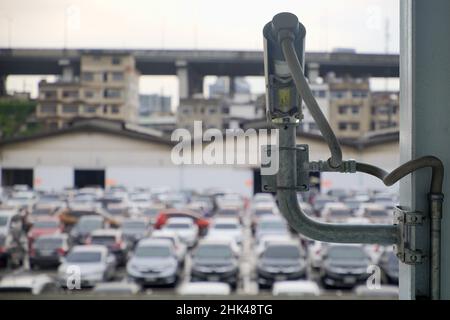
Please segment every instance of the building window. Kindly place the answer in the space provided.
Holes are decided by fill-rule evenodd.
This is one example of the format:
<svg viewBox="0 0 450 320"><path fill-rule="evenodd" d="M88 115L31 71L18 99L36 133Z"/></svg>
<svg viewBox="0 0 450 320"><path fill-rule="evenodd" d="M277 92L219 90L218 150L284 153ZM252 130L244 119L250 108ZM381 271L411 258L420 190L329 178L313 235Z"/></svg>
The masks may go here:
<svg viewBox="0 0 450 320"><path fill-rule="evenodd" d="M115 89L105 89L104 93L104 97L107 98L120 98L121 96L121 90Z"/></svg>
<svg viewBox="0 0 450 320"><path fill-rule="evenodd" d="M42 104L40 107L40 112L46 114L51 115L55 115L57 112L57 105L55 104Z"/></svg>
<svg viewBox="0 0 450 320"><path fill-rule="evenodd" d="M124 75L123 72L113 72L112 75L112 79L115 81L121 81L124 79Z"/></svg>
<svg viewBox="0 0 450 320"><path fill-rule="evenodd" d="M354 132L355 131L359 130L360 126L359 123L351 123L351 128Z"/></svg>
<svg viewBox="0 0 450 320"><path fill-rule="evenodd" d="M68 91L63 91L63 98L78 98L79 94L78 95L78 91L74 90L66 90Z"/></svg>
<svg viewBox="0 0 450 320"><path fill-rule="evenodd" d="M120 112L120 107L116 105L109 107L112 109L110 109L112 114L119 114Z"/></svg>
<svg viewBox="0 0 450 320"><path fill-rule="evenodd" d="M182 111L182 113L187 115L188 114L190 113L190 109L188 108L183 108Z"/></svg>
<svg viewBox="0 0 450 320"><path fill-rule="evenodd" d="M121 58L117 57L113 57L112 60L112 64L115 65L120 65L121 63Z"/></svg>
<svg viewBox="0 0 450 320"><path fill-rule="evenodd" d="M217 113L217 109L214 107L212 108L211 108L208 110L209 114L216 114Z"/></svg>
<svg viewBox="0 0 450 320"><path fill-rule="evenodd" d="M353 106L351 107L352 113L353 114L358 114L359 112L359 108L360 110L359 106Z"/></svg>
<svg viewBox="0 0 450 320"><path fill-rule="evenodd" d="M104 72L106 73L103 73L103 82L107 82L108 80L108 73Z"/></svg>
<svg viewBox="0 0 450 320"><path fill-rule="evenodd" d="M355 98L364 98L368 96L368 95L367 91L358 90L354 90L353 92L352 90L352 97Z"/></svg>
<svg viewBox="0 0 450 320"><path fill-rule="evenodd" d="M89 105L85 105L84 108L84 112L87 113L96 113L97 109L96 106Z"/></svg>
<svg viewBox="0 0 450 320"><path fill-rule="evenodd" d="M345 91L341 90L337 91L335 91L331 92L331 96L334 98L344 98L345 96Z"/></svg>
<svg viewBox="0 0 450 320"><path fill-rule="evenodd" d="M42 94L44 99L56 99L57 97L57 92L54 90L50 91L44 91Z"/></svg>
<svg viewBox="0 0 450 320"><path fill-rule="evenodd" d="M341 122L338 124L339 130L346 130L347 128L347 123L343 122Z"/></svg>
<svg viewBox="0 0 450 320"><path fill-rule="evenodd" d="M84 92L85 98L93 98L95 94L94 91L89 90Z"/></svg>
<svg viewBox="0 0 450 320"><path fill-rule="evenodd" d="M78 112L78 105L72 104L67 104L63 105L63 113L73 114L77 114Z"/></svg>
<svg viewBox="0 0 450 320"><path fill-rule="evenodd" d="M230 110L229 107L222 107L222 113L225 114L229 114Z"/></svg>
<svg viewBox="0 0 450 320"><path fill-rule="evenodd" d="M342 105L338 107L338 113L341 114L346 114L347 112L348 106L344 105Z"/></svg>
<svg viewBox="0 0 450 320"><path fill-rule="evenodd" d="M91 72L83 72L82 75L82 80L85 81L93 81L94 79L94 74Z"/></svg>

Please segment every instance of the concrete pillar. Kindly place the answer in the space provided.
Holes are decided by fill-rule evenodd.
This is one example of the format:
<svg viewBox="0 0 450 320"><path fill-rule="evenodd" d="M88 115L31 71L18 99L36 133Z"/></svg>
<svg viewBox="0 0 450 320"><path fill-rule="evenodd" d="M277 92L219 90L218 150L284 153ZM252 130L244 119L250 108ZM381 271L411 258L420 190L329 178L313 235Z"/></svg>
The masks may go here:
<svg viewBox="0 0 450 320"><path fill-rule="evenodd" d="M447 38L450 31L450 0L401 0L400 57L401 102L400 111L400 147L402 163L426 155L435 155L443 161L446 171L444 182L444 207L441 243L442 247L441 266L441 299L450 299L450 182L448 178L450 169L450 150L448 143L450 136L449 126L450 112L450 92L449 88L450 78L450 43ZM403 179L400 184L400 203L415 210L428 212L428 203L427 198L431 174L430 169L423 169ZM400 299L418 299L429 296L429 260L425 259L426 263L414 266L400 264ZM429 250L428 223L416 234L412 245L428 254Z"/></svg>
<svg viewBox="0 0 450 320"><path fill-rule="evenodd" d="M308 63L308 78L310 83L315 83L320 74L319 72L320 70L320 65L317 63Z"/></svg>
<svg viewBox="0 0 450 320"><path fill-rule="evenodd" d="M176 65L177 75L179 83L179 98L181 99L190 97L189 96L189 81L188 66L186 61L182 60L183 61L176 61Z"/></svg>
<svg viewBox="0 0 450 320"><path fill-rule="evenodd" d="M189 65L186 60L178 60L175 64L177 71L177 75L179 82L179 95L180 99L187 98L191 97L196 94L203 94L203 76L197 72L191 67Z"/></svg>
<svg viewBox="0 0 450 320"><path fill-rule="evenodd" d="M6 89L6 85L7 75L4 75L0 74L0 97L2 96L6 96L7 92Z"/></svg>

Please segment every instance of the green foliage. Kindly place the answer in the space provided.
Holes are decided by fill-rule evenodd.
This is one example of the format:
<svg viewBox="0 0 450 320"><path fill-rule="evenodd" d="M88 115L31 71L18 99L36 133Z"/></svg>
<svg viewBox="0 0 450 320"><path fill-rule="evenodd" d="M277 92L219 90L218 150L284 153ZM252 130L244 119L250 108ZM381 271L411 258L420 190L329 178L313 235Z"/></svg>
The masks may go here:
<svg viewBox="0 0 450 320"><path fill-rule="evenodd" d="M23 134L27 134L27 128L25 128L25 131L21 130L29 116L33 114L36 106L36 102L32 101L14 100L0 100L0 138L6 138ZM34 127L30 130L34 131L37 129Z"/></svg>

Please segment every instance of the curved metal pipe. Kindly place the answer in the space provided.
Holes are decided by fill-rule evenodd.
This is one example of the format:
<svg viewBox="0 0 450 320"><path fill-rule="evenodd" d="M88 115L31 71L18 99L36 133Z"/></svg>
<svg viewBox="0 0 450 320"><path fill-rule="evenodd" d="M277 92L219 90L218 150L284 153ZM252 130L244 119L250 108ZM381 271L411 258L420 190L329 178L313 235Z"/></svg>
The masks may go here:
<svg viewBox="0 0 450 320"><path fill-rule="evenodd" d="M296 193L294 189L296 182L296 157L295 152L290 152L289 149L295 146L295 126L285 126L280 129L279 141L280 149L280 162L279 171L277 175L279 189L277 194L280 210L292 227L298 232L312 239L325 242L340 243L364 243L393 244L397 242L398 228L393 225L369 225L347 224L332 224L319 222L307 216L301 209L298 203Z"/></svg>
<svg viewBox="0 0 450 320"><path fill-rule="evenodd" d="M304 101L310 112L320 131L328 145L331 153L331 157L328 161L331 167L336 168L340 166L342 162L342 152L338 141L328 122L322 112L310 89L306 79L303 73L303 70L296 53L292 37L286 36L281 41L281 45L285 59L287 63L298 92Z"/></svg>
<svg viewBox="0 0 450 320"><path fill-rule="evenodd" d="M432 174L429 197L430 205L430 223L431 227L430 238L430 277L431 297L434 301L440 299L440 280L441 232L442 207L443 197L442 191L444 174L444 167L442 161L436 157L432 156L426 156L409 161L394 170L390 174L382 169L372 165L364 163L356 163L356 171L363 172L372 175L380 179L387 186L391 186L405 176L419 169L428 167L432 167Z"/></svg>

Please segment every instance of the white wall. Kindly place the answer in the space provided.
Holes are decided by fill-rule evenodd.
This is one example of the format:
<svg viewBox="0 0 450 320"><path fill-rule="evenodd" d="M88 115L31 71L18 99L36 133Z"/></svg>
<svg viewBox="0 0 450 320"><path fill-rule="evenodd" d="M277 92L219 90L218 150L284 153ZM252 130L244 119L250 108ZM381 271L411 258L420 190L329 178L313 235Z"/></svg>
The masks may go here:
<svg viewBox="0 0 450 320"><path fill-rule="evenodd" d="M72 187L74 182L74 171L72 167L66 166L38 166L34 168L34 188L40 190L51 191L55 191L60 190L67 187Z"/></svg>

